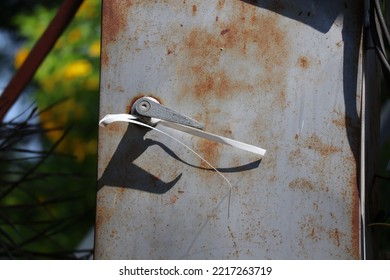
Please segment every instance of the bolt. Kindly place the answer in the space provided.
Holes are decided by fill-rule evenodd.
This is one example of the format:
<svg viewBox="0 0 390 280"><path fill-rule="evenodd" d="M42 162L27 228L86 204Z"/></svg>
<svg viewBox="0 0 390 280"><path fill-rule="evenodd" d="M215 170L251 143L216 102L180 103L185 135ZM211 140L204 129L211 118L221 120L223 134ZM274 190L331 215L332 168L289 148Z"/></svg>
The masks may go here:
<svg viewBox="0 0 390 280"><path fill-rule="evenodd" d="M150 111L151 105L148 101L144 100L140 102L138 106L138 109L143 112L147 112L149 109Z"/></svg>

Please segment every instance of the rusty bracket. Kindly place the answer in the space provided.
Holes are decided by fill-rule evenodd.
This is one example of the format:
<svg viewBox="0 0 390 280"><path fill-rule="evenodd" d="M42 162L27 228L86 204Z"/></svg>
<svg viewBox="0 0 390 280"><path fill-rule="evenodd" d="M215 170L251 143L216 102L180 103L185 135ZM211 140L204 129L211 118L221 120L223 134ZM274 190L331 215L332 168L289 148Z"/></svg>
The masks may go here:
<svg viewBox="0 0 390 280"><path fill-rule="evenodd" d="M191 118L162 105L155 99L150 97L143 97L136 100L132 107L131 112L134 115L140 116L145 121L150 124L154 125L160 120L164 120L170 122L179 124L200 129L204 129L204 125Z"/></svg>

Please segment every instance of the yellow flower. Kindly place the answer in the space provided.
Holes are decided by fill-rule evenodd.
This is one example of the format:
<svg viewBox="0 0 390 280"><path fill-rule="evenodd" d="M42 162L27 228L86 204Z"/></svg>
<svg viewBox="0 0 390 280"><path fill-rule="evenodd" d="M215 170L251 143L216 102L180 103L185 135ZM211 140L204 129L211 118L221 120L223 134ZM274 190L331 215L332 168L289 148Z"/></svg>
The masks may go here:
<svg viewBox="0 0 390 280"><path fill-rule="evenodd" d="M95 0L85 0L80 7L78 11L77 16L80 16L86 18L92 18L97 16L98 14L98 8L99 2Z"/></svg>
<svg viewBox="0 0 390 280"><path fill-rule="evenodd" d="M64 132L62 128L68 126L69 116L76 120L83 118L85 109L81 106L73 99L68 99L53 109L42 112L40 116L42 125L45 130L47 130L45 134L50 141L54 143L60 139ZM83 139L70 137L66 136L59 144L56 149L57 152L68 154L72 154L80 162L84 160L88 154L95 154L97 145L96 140L87 141Z"/></svg>
<svg viewBox="0 0 390 280"><path fill-rule="evenodd" d="M93 42L89 48L89 55L92 57L98 57L100 54L100 41L97 41Z"/></svg>
<svg viewBox="0 0 390 280"><path fill-rule="evenodd" d="M85 85L86 89L91 90L89 91L93 91L99 89L99 78L97 77L90 77L92 78L88 78L85 82Z"/></svg>
<svg viewBox="0 0 390 280"><path fill-rule="evenodd" d="M67 79L71 79L88 76L91 73L92 69L92 65L86 60L78 60L68 64L65 68L64 73L64 77Z"/></svg>
<svg viewBox="0 0 390 280"><path fill-rule="evenodd" d="M70 31L70 32L68 37L70 42L73 43L77 41L81 38L81 31L78 29L77 29Z"/></svg>
<svg viewBox="0 0 390 280"><path fill-rule="evenodd" d="M16 68L19 68L23 63L27 57L30 51L25 48L21 48L16 54L14 60L14 64Z"/></svg>
<svg viewBox="0 0 390 280"><path fill-rule="evenodd" d="M77 161L82 162L88 154L87 148L88 144L84 141L81 139L77 138L72 141L73 153L73 155L76 157Z"/></svg>
<svg viewBox="0 0 390 280"><path fill-rule="evenodd" d="M88 142L86 146L86 150L88 154L95 154L97 150L97 141L95 140L92 140L88 141Z"/></svg>

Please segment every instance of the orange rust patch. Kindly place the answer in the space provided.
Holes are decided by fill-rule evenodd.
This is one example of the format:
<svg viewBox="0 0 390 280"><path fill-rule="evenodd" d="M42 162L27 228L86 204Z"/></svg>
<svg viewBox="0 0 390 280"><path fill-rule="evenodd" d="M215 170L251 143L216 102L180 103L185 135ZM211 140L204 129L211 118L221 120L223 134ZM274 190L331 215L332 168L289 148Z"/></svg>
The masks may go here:
<svg viewBox="0 0 390 280"><path fill-rule="evenodd" d="M118 233L117 230L112 230L110 236L112 238L116 237Z"/></svg>
<svg viewBox="0 0 390 280"><path fill-rule="evenodd" d="M118 195L118 199L120 200L124 200L123 199L125 192L125 187L118 187L120 188L116 188L116 191Z"/></svg>
<svg viewBox="0 0 390 280"><path fill-rule="evenodd" d="M289 164L291 164L296 167L297 166L301 166L305 163L303 161L302 163L303 154L300 148L298 146L298 148L290 152L289 157Z"/></svg>
<svg viewBox="0 0 390 280"><path fill-rule="evenodd" d="M195 16L196 16L197 12L197 6L196 5L192 5L192 15Z"/></svg>
<svg viewBox="0 0 390 280"><path fill-rule="evenodd" d="M212 142L202 139L200 139L198 143L200 155L202 155L206 160L212 164L216 163L219 161L220 155L220 146L218 143ZM203 161L201 161L201 167L206 168L211 168L208 164Z"/></svg>
<svg viewBox="0 0 390 280"><path fill-rule="evenodd" d="M217 5L217 9L222 9L224 7L225 1L226 0L219 0Z"/></svg>
<svg viewBox="0 0 390 280"><path fill-rule="evenodd" d="M316 240L318 238L315 231L315 228L313 227L311 232L310 232L309 236L312 240Z"/></svg>
<svg viewBox="0 0 390 280"><path fill-rule="evenodd" d="M324 230L323 226L321 225L322 221L321 221L323 217L320 214L319 218L318 216L309 216L305 217L303 222L301 223L300 224L300 229L302 233L302 236L309 238L314 241L318 241L321 239L322 233Z"/></svg>
<svg viewBox="0 0 390 280"><path fill-rule="evenodd" d="M343 118L340 118L332 120L332 123L336 126L341 128L345 128L346 124L345 118L341 117Z"/></svg>
<svg viewBox="0 0 390 280"><path fill-rule="evenodd" d="M334 119L333 118L332 123L338 127L342 128L346 128L347 127L351 128L355 131L360 131L360 129L359 125L355 124L351 117L346 117L342 115L336 119Z"/></svg>
<svg viewBox="0 0 390 280"><path fill-rule="evenodd" d="M203 99L203 97L214 93L218 98L222 98L228 94L233 90L239 91L242 90L250 90L252 87L244 82L243 83L239 82L234 82L229 78L225 72L221 71L215 73L211 76L208 75L201 70L198 74L199 80L194 86L194 93L197 98Z"/></svg>
<svg viewBox="0 0 390 280"><path fill-rule="evenodd" d="M260 88L263 93L274 92L276 96L275 104L282 107L286 106L285 85L285 68L289 54L288 49L287 32L279 26L277 15L261 14L257 7L242 2L234 1L237 12L230 17L228 21L220 20L214 24L220 27L219 31L208 28L195 28L189 31L180 52L181 58L177 71L187 73L190 78L182 82L181 93L192 94L199 100L212 97L219 99L232 97L237 94L247 93L252 94L257 94ZM257 79L249 80L245 78L238 78L230 64L226 64L226 58L231 59L235 57L244 63L256 61L258 71ZM219 5L223 6L222 0Z"/></svg>
<svg viewBox="0 0 390 280"><path fill-rule="evenodd" d="M170 198L170 204L175 204L176 202L179 198L178 196L174 195L173 194Z"/></svg>
<svg viewBox="0 0 390 280"><path fill-rule="evenodd" d="M125 29L128 23L127 18L127 14L129 10L132 5L132 0L112 0L110 1L103 1L103 10L102 23L103 27L102 29L104 32L102 37L103 45L109 44L115 42L119 33Z"/></svg>
<svg viewBox="0 0 390 280"><path fill-rule="evenodd" d="M105 131L110 134L114 134L114 135L118 133L121 133L122 132L124 128L123 124L122 124L118 122L115 122L109 125L105 128Z"/></svg>
<svg viewBox="0 0 390 280"><path fill-rule="evenodd" d="M309 68L310 64L310 62L307 57L303 56L301 56L300 58L299 56L298 63L299 67L304 68L302 69L306 69Z"/></svg>
<svg viewBox="0 0 390 280"><path fill-rule="evenodd" d="M108 65L109 61L109 57L105 48L103 47L105 46L103 46L101 54L101 65L104 66ZM108 89L110 89L109 87Z"/></svg>
<svg viewBox="0 0 390 280"><path fill-rule="evenodd" d="M283 104L286 105L286 99L287 101L286 93L283 89L282 91L280 91L277 97L278 102L279 104Z"/></svg>
<svg viewBox="0 0 390 280"><path fill-rule="evenodd" d="M335 230L327 232L329 237L338 248L340 245L340 233L338 229L336 228Z"/></svg>
<svg viewBox="0 0 390 280"><path fill-rule="evenodd" d="M342 149L338 147L335 147L335 146L323 143L321 139L315 134L312 134L305 142L305 143L309 149L312 149L319 153L321 156L326 157L327 157L334 153L342 151Z"/></svg>
<svg viewBox="0 0 390 280"><path fill-rule="evenodd" d="M314 189L313 183L303 178L297 178L289 183L289 188L297 190L298 189L309 191L313 191Z"/></svg>
<svg viewBox="0 0 390 280"><path fill-rule="evenodd" d="M351 217L351 226L352 232L351 236L352 242L351 255L356 259L360 259L360 224L359 197L357 181L357 176L351 176L350 181L350 186L348 187L352 188L352 195L351 200L352 198Z"/></svg>
<svg viewBox="0 0 390 280"><path fill-rule="evenodd" d="M230 31L230 29L228 28L224 29L219 33L222 35L224 35Z"/></svg>
<svg viewBox="0 0 390 280"><path fill-rule="evenodd" d="M112 213L106 209L102 207L97 206L96 215L96 228L98 232L99 230L99 229L103 224L108 222L111 219Z"/></svg>

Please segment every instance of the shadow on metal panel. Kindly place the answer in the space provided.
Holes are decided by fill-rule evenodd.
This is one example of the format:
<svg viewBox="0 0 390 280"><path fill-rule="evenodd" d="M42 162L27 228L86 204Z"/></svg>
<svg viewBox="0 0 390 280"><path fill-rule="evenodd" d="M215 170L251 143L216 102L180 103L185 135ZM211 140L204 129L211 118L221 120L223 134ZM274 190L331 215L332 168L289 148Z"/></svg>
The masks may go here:
<svg viewBox="0 0 390 280"><path fill-rule="evenodd" d="M180 179L183 174L179 174L173 181L165 182L134 164L133 161L143 154L147 148L153 145L157 145L162 149L170 156L176 160L188 166L198 169L212 171L216 170L194 165L183 160L164 144L144 137L149 130L130 124L127 129L102 176L98 181L98 190L105 186L119 187L138 190L156 194L163 194L169 191ZM256 161L236 167L216 168L219 172L226 173L240 172L255 169L259 167L261 160Z"/></svg>
<svg viewBox="0 0 390 280"><path fill-rule="evenodd" d="M271 0L261 1L257 0L240 0L242 1L271 11L294 20L301 22L323 33L327 33L340 13L341 8L345 8L346 3L340 4L339 0L320 1L316 0L308 0L304 1L300 0L279 1Z"/></svg>
<svg viewBox="0 0 390 280"><path fill-rule="evenodd" d="M119 187L135 189L152 193L161 194L165 193L168 191L179 181L182 174L178 175L175 179L170 182L164 182L155 176L136 166L133 162L136 159L151 145L155 144L155 142L147 139L142 139L148 130L140 128L135 125L130 124L127 129L108 165L100 179L98 181L98 190L105 186Z"/></svg>

